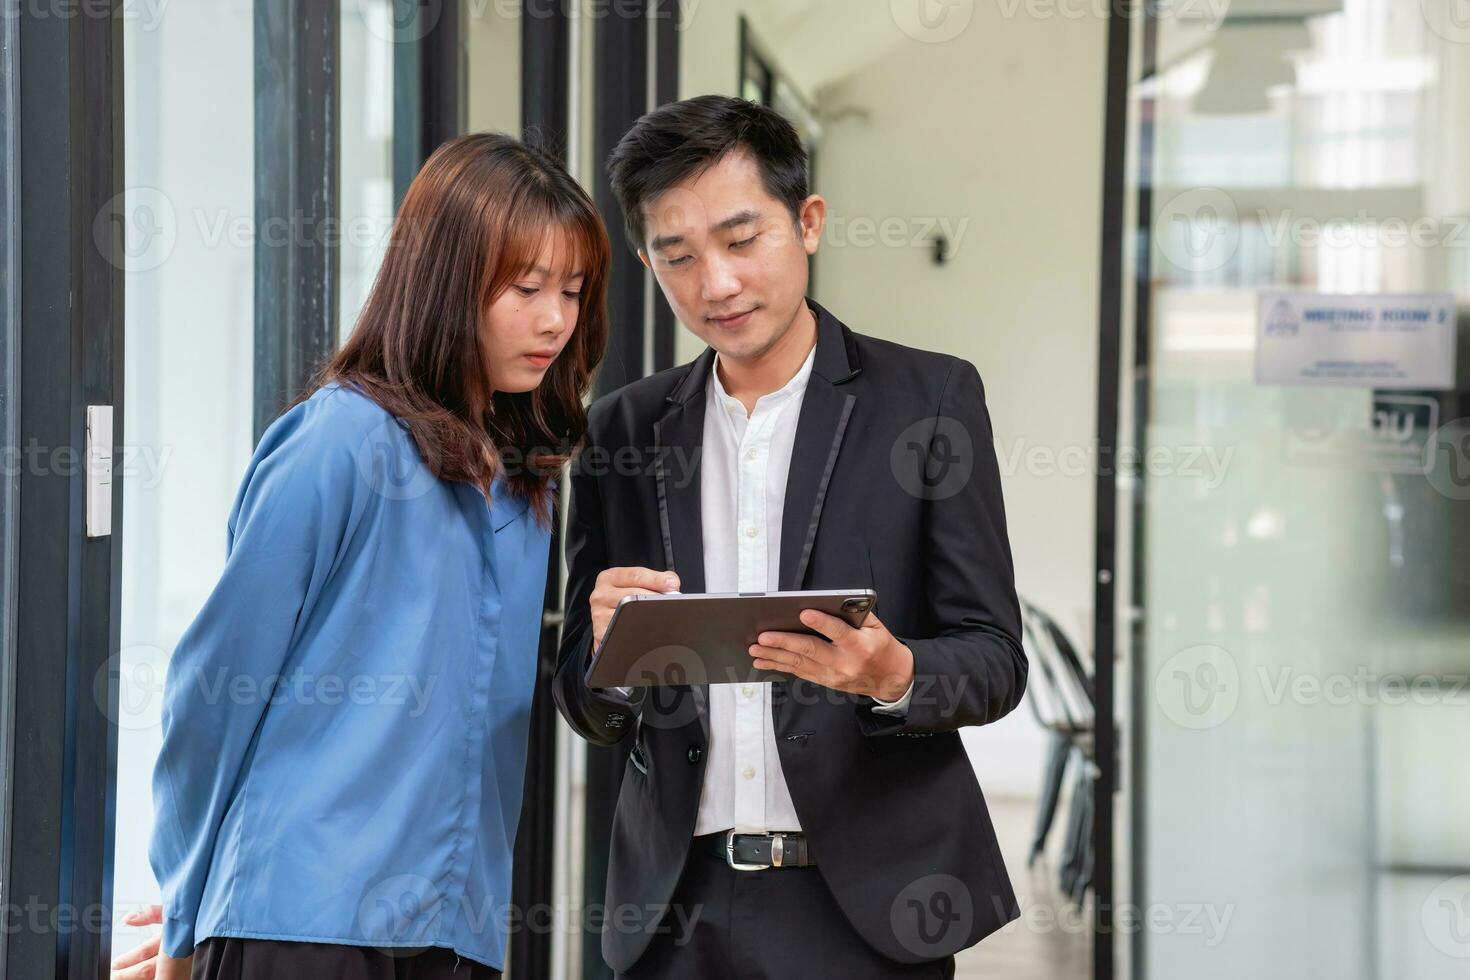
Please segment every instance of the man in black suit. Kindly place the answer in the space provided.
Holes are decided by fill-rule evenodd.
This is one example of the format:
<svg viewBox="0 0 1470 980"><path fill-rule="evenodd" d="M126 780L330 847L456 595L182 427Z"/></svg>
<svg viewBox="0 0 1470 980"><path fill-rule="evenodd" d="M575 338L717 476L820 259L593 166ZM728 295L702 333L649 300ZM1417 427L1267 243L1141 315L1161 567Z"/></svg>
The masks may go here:
<svg viewBox="0 0 1470 980"><path fill-rule="evenodd" d="M992 432L979 375L970 362L857 334L804 294L825 218L825 201L807 190L807 157L794 129L776 111L741 100L707 96L664 106L636 122L607 163L633 244L682 322L709 345L695 361L628 384L593 403L586 448L573 467L567 546L570 570L565 627L554 688L560 711L581 736L602 745L634 735L613 827L602 948L608 964L625 977L949 977L955 954L1019 915L988 813L957 729L996 721L1019 704L1027 673ZM764 633L750 649L753 664L790 675L776 682L623 689L590 689L584 675L618 600L628 593L874 588L878 607L859 628L810 610L803 621L822 635Z"/></svg>

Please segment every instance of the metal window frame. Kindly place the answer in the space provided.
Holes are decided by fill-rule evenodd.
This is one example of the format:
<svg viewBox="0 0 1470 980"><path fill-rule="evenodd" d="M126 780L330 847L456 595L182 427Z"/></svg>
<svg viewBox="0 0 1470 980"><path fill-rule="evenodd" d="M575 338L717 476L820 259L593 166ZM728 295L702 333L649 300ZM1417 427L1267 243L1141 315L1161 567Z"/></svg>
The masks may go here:
<svg viewBox="0 0 1470 980"><path fill-rule="evenodd" d="M29 980L96 977L110 957L116 729L110 720L117 711L121 536L117 521L111 537L86 537L84 460L86 405L114 406L114 460L123 426L123 344L122 203L122 20L112 4L64 15L24 5L10 16L16 73L14 177L25 179L15 215L18 360L17 446L36 446L46 454L20 468L17 497L16 584L13 771L23 773L6 802L12 826L2 872L9 934L0 973ZM112 482L112 512L120 513L122 484Z"/></svg>
<svg viewBox="0 0 1470 980"><path fill-rule="evenodd" d="M18 344L20 324L18 266L18 234L19 174L15 128L17 121L17 18L7 17L0 21L0 151L5 157L0 173L0 235L4 235L0 272L0 329L6 332L0 344L0 423L4 445L18 446L17 429ZM0 475L0 896L13 893L4 870L9 864L11 829L11 802L14 792L14 707L16 584L17 554L14 518L17 514L17 475L7 471ZM0 975L6 961L9 929L0 929Z"/></svg>
<svg viewBox="0 0 1470 980"><path fill-rule="evenodd" d="M648 271L622 239L623 217L602 163L635 121L655 106L678 98L680 0L632 0L620 6L616 15L597 20L593 41L593 198L613 239L608 299L611 333L608 352L596 382L597 396L658 370L674 365L675 318ZM612 820L630 743L626 741L610 747L586 746L582 884L584 909L604 903ZM583 924L580 976L588 980L603 980L613 975L602 958L599 934Z"/></svg>
<svg viewBox="0 0 1470 980"><path fill-rule="evenodd" d="M1097 980L1112 980L1116 972L1114 933L1115 885L1114 854L1115 800L1119 785L1115 687L1116 661L1117 476L1112 465L1117 456L1120 405L1121 341L1123 307L1128 125L1129 63L1134 0L1117 0L1109 6L1107 30L1098 321L1097 445L1099 461L1095 481L1094 574L1094 634L1095 756L1099 773L1093 784L1093 977Z"/></svg>
<svg viewBox="0 0 1470 980"><path fill-rule="evenodd" d="M1147 844L1147 812L1145 793L1148 778L1146 750L1147 714L1141 708L1152 697L1144 670L1147 634L1145 617L1147 572L1146 521L1147 469L1141 467L1132 480L1129 553L1131 570L1128 599L1131 611L1129 653L1132 663L1129 692L1128 769L1130 775L1129 840L1129 874L1130 903L1141 908L1146 890ZM1145 96L1139 103L1139 127L1134 154L1138 167L1133 239L1137 246L1134 250L1132 368L1132 444L1140 449L1146 446L1150 420L1151 364L1150 337L1153 313L1152 258L1150 225L1153 211L1153 176L1151 170L1155 156L1155 113L1151 96ZM1143 3L1142 10L1139 84L1151 80L1157 72L1158 26L1156 3ZM1147 976L1147 930L1136 930L1129 941L1130 976L1137 978Z"/></svg>
<svg viewBox="0 0 1470 980"><path fill-rule="evenodd" d="M341 0L256 0L254 7L255 228L265 230L288 228L289 235L258 234L254 248L255 285L254 442L258 442L268 426L302 389L338 344L339 248L331 229L340 218L340 131Z"/></svg>
<svg viewBox="0 0 1470 980"><path fill-rule="evenodd" d="M421 0L392 0L395 41L393 52L393 173L395 213L409 184L435 147L464 132L466 68L462 54L462 22L460 4L444 0L429 4Z"/></svg>
<svg viewBox="0 0 1470 980"><path fill-rule="evenodd" d="M530 910L554 907L557 788L555 776L559 716L550 692L557 661L562 613L562 538L560 522L554 522L549 552L542 626L538 651L537 683L530 716L524 791L512 866L512 907L520 911L520 927L511 933L506 972L517 977L551 977L554 939L551 930L534 925ZM534 138L566 166L569 149L572 17L566 0L521 20L521 115L523 139Z"/></svg>

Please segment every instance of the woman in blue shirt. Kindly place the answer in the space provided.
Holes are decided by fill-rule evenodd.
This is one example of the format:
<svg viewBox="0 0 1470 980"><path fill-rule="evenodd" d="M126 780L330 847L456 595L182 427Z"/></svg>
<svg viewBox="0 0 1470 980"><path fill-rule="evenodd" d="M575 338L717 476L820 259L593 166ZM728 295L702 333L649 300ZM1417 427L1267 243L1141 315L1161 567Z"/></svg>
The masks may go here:
<svg viewBox="0 0 1470 980"><path fill-rule="evenodd" d="M590 199L553 158L502 135L477 134L450 141L433 153L405 195L378 277L353 332L306 393L269 427L252 457L229 519L227 560L220 581L173 653L166 678L162 750L152 779L156 816L149 854L164 896L159 978L386 978L483 977L504 969L512 854L520 805L557 473L585 432L583 398L606 345L607 234Z"/></svg>

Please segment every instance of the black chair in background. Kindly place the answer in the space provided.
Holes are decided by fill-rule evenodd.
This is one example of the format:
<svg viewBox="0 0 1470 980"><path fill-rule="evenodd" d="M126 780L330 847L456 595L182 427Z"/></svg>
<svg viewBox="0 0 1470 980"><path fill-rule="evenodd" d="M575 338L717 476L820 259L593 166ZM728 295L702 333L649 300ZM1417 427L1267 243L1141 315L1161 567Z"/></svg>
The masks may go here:
<svg viewBox="0 0 1470 980"><path fill-rule="evenodd" d="M1100 774L1094 754L1095 706L1092 671L1054 620L1031 603L1022 599L1023 639L1032 667L1026 698L1039 724L1050 732L1050 744L1044 772L1028 866L1044 851L1055 818L1069 766L1072 770L1072 793L1058 872L1059 886L1079 908L1091 883L1093 856L1091 838L1093 819L1093 784Z"/></svg>

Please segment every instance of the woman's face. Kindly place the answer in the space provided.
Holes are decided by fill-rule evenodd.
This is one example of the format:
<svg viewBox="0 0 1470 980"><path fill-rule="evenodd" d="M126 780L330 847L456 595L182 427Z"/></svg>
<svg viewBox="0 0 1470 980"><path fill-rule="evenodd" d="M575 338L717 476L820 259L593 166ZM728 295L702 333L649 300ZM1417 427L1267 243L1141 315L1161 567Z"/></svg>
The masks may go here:
<svg viewBox="0 0 1470 980"><path fill-rule="evenodd" d="M584 273L580 268L567 268L565 258L573 254L567 234L558 231L550 237L531 268L512 281L490 307L481 325L481 342L492 391L517 393L536 389L551 364L570 340L578 322Z"/></svg>

